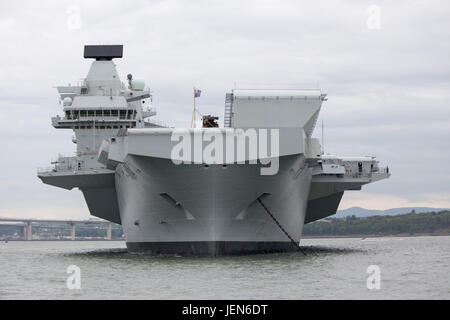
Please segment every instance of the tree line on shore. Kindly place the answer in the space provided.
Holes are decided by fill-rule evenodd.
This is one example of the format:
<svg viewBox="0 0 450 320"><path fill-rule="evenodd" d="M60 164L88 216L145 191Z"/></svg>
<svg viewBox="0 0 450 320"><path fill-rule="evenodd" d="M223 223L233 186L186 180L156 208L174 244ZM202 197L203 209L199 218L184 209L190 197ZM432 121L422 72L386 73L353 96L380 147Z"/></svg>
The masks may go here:
<svg viewBox="0 0 450 320"><path fill-rule="evenodd" d="M345 218L328 218L316 221L305 225L303 231L303 235L309 236L350 235L386 235L407 234L411 235L418 234L450 234L450 210L445 211L421 213L417 214L413 213L389 216L375 216L360 218L353 216L349 216Z"/></svg>

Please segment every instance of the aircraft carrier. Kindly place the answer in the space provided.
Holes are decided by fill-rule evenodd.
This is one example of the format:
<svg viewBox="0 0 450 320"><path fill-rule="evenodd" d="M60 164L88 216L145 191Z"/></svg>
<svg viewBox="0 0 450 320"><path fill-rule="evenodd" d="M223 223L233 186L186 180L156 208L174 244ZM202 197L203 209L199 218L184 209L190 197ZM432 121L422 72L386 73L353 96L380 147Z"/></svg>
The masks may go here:
<svg viewBox="0 0 450 320"><path fill-rule="evenodd" d="M322 105L327 99L327 95L316 89L306 90L286 90L235 89L225 95L224 126L219 128L214 117L203 117L203 128L172 128L150 121L156 113L152 105L152 95L145 83L129 74L125 83L121 82L113 59L123 57L123 45L92 45L84 47L84 58L94 59L86 78L78 85L57 86L64 113L52 118L52 125L58 129L71 129L75 132L72 140L76 145L76 153L69 156L59 156L50 168L38 171L38 176L44 183L67 189L79 188L83 194L91 215L123 225L128 251L134 253L194 255L212 256L298 250L304 224L335 214L345 190L360 190L362 185L390 177L388 169L379 166L375 157L340 157L323 154L319 140L311 137Z"/></svg>

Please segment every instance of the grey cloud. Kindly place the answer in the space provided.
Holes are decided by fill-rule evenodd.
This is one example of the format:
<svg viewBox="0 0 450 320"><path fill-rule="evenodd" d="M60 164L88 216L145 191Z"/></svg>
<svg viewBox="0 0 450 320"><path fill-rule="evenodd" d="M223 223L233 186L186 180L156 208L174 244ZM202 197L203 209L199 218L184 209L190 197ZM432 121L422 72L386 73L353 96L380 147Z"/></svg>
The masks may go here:
<svg viewBox="0 0 450 320"><path fill-rule="evenodd" d="M81 216L88 214L80 192L62 190L42 185L35 175L36 167L45 165L60 152L69 152L75 149L70 140L72 133L50 127L50 117L61 112L54 85L73 83L86 75L90 62L82 59L82 45L89 43L121 43L125 45L124 58L116 61L122 80L128 72L147 82L154 92L154 105L158 111L157 119L178 126L189 126L192 108L192 87L196 86L204 91L198 103L201 112L223 115L224 95L236 83L247 86L262 86L319 87L329 94L329 101L324 104L320 120L325 119L326 150L338 154L376 154L393 172L391 179L367 187L364 191L374 196L389 194L411 202L422 194L448 194L450 207L450 173L443 163L449 160L450 122L449 95L450 69L450 5L444 1L376 1L381 9L381 29L377 31L366 29L367 8L372 2L348 1L307 2L289 1L135 1L131 2L111 1L101 3L92 1L26 1L0 4L0 39L2 46L0 53L0 141L2 155L0 163L6 170L0 183L0 215L6 215L8 210L32 208L62 208L66 204ZM79 6L81 13L81 30L67 29L67 8L71 5ZM320 138L320 129L314 134ZM29 195L25 200L21 194Z"/></svg>

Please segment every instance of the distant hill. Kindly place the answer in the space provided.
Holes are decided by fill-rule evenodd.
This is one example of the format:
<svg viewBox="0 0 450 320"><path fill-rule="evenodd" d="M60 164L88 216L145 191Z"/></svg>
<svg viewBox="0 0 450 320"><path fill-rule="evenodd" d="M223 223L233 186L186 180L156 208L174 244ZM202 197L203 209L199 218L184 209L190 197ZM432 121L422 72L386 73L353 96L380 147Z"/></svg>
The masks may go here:
<svg viewBox="0 0 450 320"><path fill-rule="evenodd" d="M379 210L367 209L359 207L353 207L346 209L342 210L338 210L336 214L330 217L335 218L342 218L353 215L357 217L381 216L392 215L405 214L410 213L414 210L415 213L434 212L442 211L444 210L448 210L448 208L442 208L420 207L405 207L395 208L383 210Z"/></svg>

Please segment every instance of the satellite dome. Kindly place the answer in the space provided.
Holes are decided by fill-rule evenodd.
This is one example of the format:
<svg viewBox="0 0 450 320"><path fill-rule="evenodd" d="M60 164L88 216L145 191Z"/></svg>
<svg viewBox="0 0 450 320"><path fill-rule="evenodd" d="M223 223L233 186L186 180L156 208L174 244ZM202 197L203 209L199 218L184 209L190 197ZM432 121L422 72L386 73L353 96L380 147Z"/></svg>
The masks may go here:
<svg viewBox="0 0 450 320"><path fill-rule="evenodd" d="M72 104L72 98L68 97L65 97L63 101L63 105L66 106L71 106Z"/></svg>

